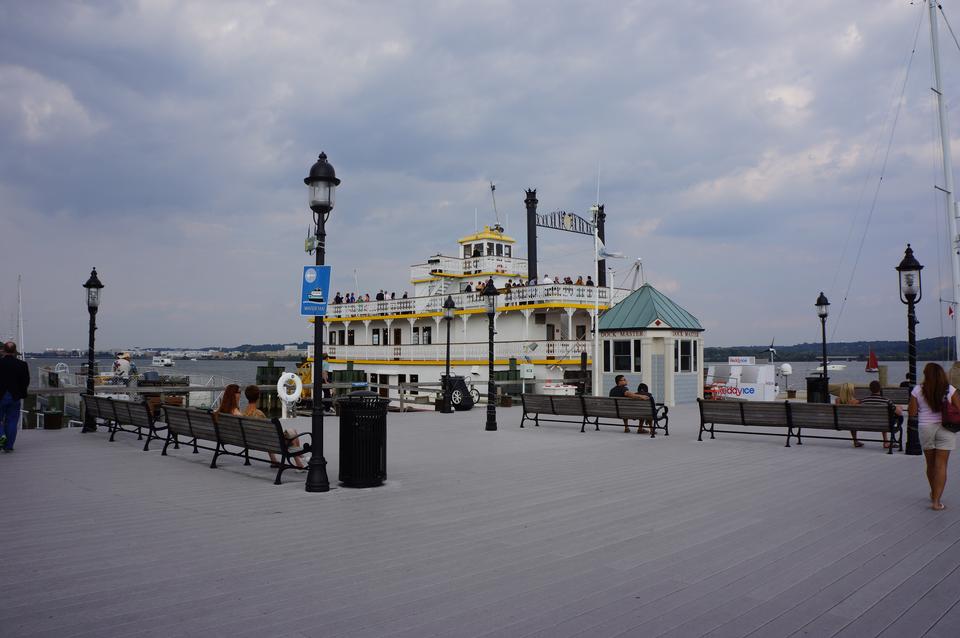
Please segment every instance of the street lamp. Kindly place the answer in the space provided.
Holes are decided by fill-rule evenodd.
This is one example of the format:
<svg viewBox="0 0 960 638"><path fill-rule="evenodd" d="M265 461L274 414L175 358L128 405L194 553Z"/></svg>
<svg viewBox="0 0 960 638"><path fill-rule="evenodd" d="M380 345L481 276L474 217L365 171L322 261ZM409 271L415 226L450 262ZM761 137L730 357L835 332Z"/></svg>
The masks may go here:
<svg viewBox="0 0 960 638"><path fill-rule="evenodd" d="M311 453L305 487L307 492L327 492L330 488L323 451L323 422L324 416L322 367L318 369L318 363L322 361L323 338L323 316L314 316L314 361L312 414L311 415L313 449ZM325 224L334 206L336 188L342 181L336 177L334 167L328 163L326 154L321 152L304 181L308 188L308 202L313 214L315 233L316 266L324 266L325 252Z"/></svg>
<svg viewBox="0 0 960 638"><path fill-rule="evenodd" d="M915 327L918 322L915 313L915 304L919 302L922 296L921 273L923 267L914 256L911 246L907 244L903 259L896 268L899 275L899 286L901 302L907 305L908 311L907 317L908 325L908 372L907 377L911 387L916 386L916 364L917 356ZM918 423L916 419L912 418L908 420L906 450L906 455L920 455L922 451L919 441Z"/></svg>
<svg viewBox="0 0 960 638"><path fill-rule="evenodd" d="M489 348L488 353L488 398L485 431L494 431L498 430L496 419L494 374L494 323L496 311L498 291L492 278L490 278L484 287L482 294L486 303L486 310L488 321Z"/></svg>
<svg viewBox="0 0 960 638"><path fill-rule="evenodd" d="M822 402L829 403L828 381L827 368L827 350L825 325L826 319L829 313L829 302L823 292L821 291L815 303L817 314L821 321L822 333L822 353L821 390Z"/></svg>
<svg viewBox="0 0 960 638"><path fill-rule="evenodd" d="M448 414L454 412L451 402L450 357L450 346L451 324L454 317L454 312L457 306L449 294L443 305L443 317L446 324L446 372L443 380L442 389L443 399L442 397L441 413Z"/></svg>
<svg viewBox="0 0 960 638"><path fill-rule="evenodd" d="M96 322L95 320L100 301L101 290L104 286L99 279L95 268L93 268L90 276L83 286L87 292L87 306L89 318L88 355L87 369L86 392L88 399L93 397L96 372L94 357ZM95 432L97 430L96 419L88 409L85 413L84 424L81 431L83 433Z"/></svg>

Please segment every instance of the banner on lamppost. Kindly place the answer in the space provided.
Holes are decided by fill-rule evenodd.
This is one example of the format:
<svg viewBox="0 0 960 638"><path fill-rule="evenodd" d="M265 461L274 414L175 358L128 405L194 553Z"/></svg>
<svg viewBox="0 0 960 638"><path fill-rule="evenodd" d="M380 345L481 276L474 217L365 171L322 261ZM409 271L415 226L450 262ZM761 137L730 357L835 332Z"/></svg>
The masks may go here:
<svg viewBox="0 0 960 638"><path fill-rule="evenodd" d="M325 316L329 294L331 269L329 265L318 266L314 265L303 266L301 282L300 316Z"/></svg>

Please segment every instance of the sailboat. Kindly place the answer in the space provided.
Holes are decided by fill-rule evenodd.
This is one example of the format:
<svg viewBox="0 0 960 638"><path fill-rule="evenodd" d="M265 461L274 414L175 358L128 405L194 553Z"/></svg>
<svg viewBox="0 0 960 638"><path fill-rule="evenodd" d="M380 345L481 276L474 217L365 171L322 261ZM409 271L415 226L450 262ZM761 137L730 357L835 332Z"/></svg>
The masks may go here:
<svg viewBox="0 0 960 638"><path fill-rule="evenodd" d="M879 371L879 365L878 360L872 348L869 351L868 359L865 368L865 372L870 373L875 373Z"/></svg>

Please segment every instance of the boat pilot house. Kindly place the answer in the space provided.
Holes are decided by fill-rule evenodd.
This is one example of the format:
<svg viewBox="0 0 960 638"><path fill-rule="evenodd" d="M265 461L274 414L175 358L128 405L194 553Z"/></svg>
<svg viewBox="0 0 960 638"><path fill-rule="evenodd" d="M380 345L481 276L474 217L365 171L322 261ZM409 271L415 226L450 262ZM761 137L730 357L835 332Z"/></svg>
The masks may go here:
<svg viewBox="0 0 960 638"><path fill-rule="evenodd" d="M649 284L644 284L601 316L599 324L603 355L602 382L605 391L613 387L615 376L622 374L627 378L631 390L635 390L639 383L645 383L657 401L670 406L680 403L691 403L702 397L703 327L695 317Z"/></svg>

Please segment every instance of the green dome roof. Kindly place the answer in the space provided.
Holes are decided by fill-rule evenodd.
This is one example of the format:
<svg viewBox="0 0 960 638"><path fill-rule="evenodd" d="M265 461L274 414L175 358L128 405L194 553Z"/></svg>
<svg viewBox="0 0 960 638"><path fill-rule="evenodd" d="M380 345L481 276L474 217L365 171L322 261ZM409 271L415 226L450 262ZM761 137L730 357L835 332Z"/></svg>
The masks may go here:
<svg viewBox="0 0 960 638"><path fill-rule="evenodd" d="M603 314L599 322L601 332L607 330L662 328L703 331L703 328L698 319L649 284L645 284Z"/></svg>

